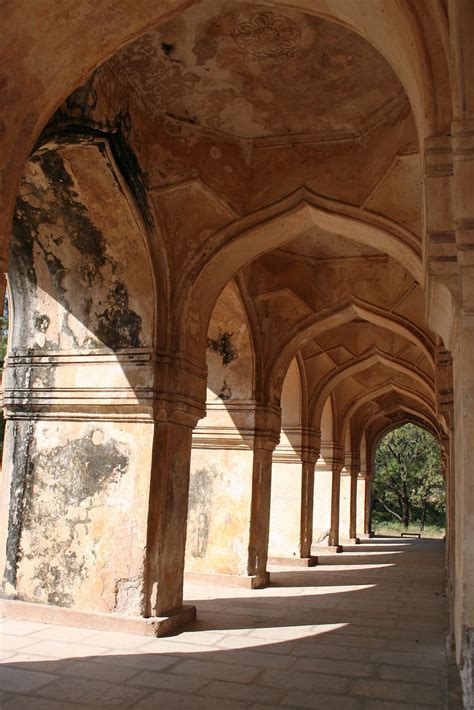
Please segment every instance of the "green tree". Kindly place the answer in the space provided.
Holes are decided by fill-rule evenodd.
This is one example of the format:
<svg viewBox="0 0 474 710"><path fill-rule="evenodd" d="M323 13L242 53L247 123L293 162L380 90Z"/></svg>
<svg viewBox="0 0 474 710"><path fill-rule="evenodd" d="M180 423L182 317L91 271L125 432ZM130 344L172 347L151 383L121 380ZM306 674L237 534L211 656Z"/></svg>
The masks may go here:
<svg viewBox="0 0 474 710"><path fill-rule="evenodd" d="M412 424L406 424L392 431L382 439L377 449L375 459L375 473L373 490L374 504L374 511L385 511L400 522L406 530L413 520L417 519L423 530L429 512L438 524L444 518L445 500L445 485L441 471L440 452L439 445L432 435L422 428Z"/></svg>

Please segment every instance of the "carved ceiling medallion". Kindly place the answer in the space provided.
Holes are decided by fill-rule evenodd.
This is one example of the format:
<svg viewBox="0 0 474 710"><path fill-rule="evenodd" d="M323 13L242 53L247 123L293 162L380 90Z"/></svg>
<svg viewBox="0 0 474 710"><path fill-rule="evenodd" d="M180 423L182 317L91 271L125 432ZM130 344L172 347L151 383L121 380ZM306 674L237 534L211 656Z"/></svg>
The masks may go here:
<svg viewBox="0 0 474 710"><path fill-rule="evenodd" d="M234 37L236 43L242 51L255 58L271 58L287 54L298 46L301 39L301 32L295 23L287 17L269 12L261 12L252 15L238 25Z"/></svg>

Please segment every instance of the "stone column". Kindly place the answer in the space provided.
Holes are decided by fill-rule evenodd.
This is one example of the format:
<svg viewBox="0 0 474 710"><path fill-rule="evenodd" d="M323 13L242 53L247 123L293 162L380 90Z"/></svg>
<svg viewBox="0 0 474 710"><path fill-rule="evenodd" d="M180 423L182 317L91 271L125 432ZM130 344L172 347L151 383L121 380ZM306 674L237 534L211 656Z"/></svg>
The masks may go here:
<svg viewBox="0 0 474 710"><path fill-rule="evenodd" d="M455 559L455 527L456 521L455 512L454 457L453 436L454 416L452 358L450 353L444 348L440 338L438 338L435 355L435 371L436 411L441 430L440 445L441 462L446 488L446 556L445 563L446 567L447 587L446 593L448 605L448 626L447 643L448 653L454 652L455 648L454 635L454 612L456 564Z"/></svg>
<svg viewBox="0 0 474 710"><path fill-rule="evenodd" d="M349 535L350 541L356 543L360 541L357 538L357 497L358 478L360 470L360 456L353 451L351 459L351 463L350 474L351 478L350 487L350 518Z"/></svg>
<svg viewBox="0 0 474 710"><path fill-rule="evenodd" d="M367 476L367 469L366 452L365 450L361 453L361 457L357 482L357 498L356 521L356 535L359 539L367 536L366 523L367 488L369 484Z"/></svg>
<svg viewBox="0 0 474 710"><path fill-rule="evenodd" d="M329 537L329 546L335 548L337 552L342 550L339 543L339 529L340 507L340 493L341 473L344 466L343 455L343 446L334 442L334 456L332 474L331 507L331 525Z"/></svg>
<svg viewBox="0 0 474 710"><path fill-rule="evenodd" d="M157 370L158 393L155 400L155 423L148 512L148 525L146 555L145 594L145 617L158 617L157 624L161 624L160 634L195 618L195 607L183 607L183 583L192 438L193 429L205 412L205 373L179 357L161 355ZM166 623L161 622L161 617L167 617Z"/></svg>
<svg viewBox="0 0 474 710"><path fill-rule="evenodd" d="M317 558L311 555L311 548L313 533L314 467L318 454L314 441L315 431L298 426L293 428L283 427L280 442L274 452L272 462L272 477L269 558L270 564L290 564L296 566L314 566L317 562Z"/></svg>
<svg viewBox="0 0 474 710"><path fill-rule="evenodd" d="M366 437L365 474L365 493L363 521L363 537L372 537L373 535L371 524L372 500L373 474L373 441L367 431Z"/></svg>
<svg viewBox="0 0 474 710"><path fill-rule="evenodd" d="M472 544L474 533L474 491L472 469L474 457L474 313L474 203L472 188L474 177L474 121L463 118L452 123L451 136L427 140L425 156L425 197L426 201L428 322L431 328L441 336L445 347L453 356L454 422L453 446L450 451L450 458L454 458L454 475L456 483L454 494L455 517L453 513L453 498L449 489L448 536L449 553L448 566L453 565L454 599L452 620L456 650L456 659L460 668L466 708L474 703L474 550ZM467 8L466 3L453 4L454 9ZM474 21L474 12L471 5L471 29ZM464 29L470 24L463 17ZM453 536L455 560L452 547ZM463 32L458 24L457 30Z"/></svg>
<svg viewBox="0 0 474 710"><path fill-rule="evenodd" d="M334 525L339 526L340 473L343 465L338 463L338 445L331 440L321 440L320 447L320 453L315 465L314 480L313 537L312 552L316 555L330 552L341 551L339 546L333 547L331 532ZM337 522L335 518L335 497L337 497ZM339 466L339 471L336 476L335 466Z"/></svg>
<svg viewBox="0 0 474 710"><path fill-rule="evenodd" d="M303 443L302 462L301 514L300 554L302 558L311 559L311 548L313 540L314 489L315 464L319 457L320 445L320 433L313 430L307 430Z"/></svg>
<svg viewBox="0 0 474 710"><path fill-rule="evenodd" d="M254 450L249 544L248 575L255 577L254 587L258 588L266 585L268 580L267 569L270 516L271 488L272 454L279 440L281 423L281 412L278 407L262 406L257 410L254 443Z"/></svg>
<svg viewBox="0 0 474 710"><path fill-rule="evenodd" d="M474 705L474 477L473 465L474 457L474 192L474 92L472 86L474 71L471 64L466 64L463 69L470 93L471 120L457 120L452 125L453 148L454 206L456 241L460 274L460 299L453 345L454 411L456 499L456 527L455 534L456 556L456 603L455 616L458 620L457 641L466 708ZM473 57L472 36L474 29L474 9L471 4L462 3L466 12L462 19L464 36L463 47L467 56Z"/></svg>

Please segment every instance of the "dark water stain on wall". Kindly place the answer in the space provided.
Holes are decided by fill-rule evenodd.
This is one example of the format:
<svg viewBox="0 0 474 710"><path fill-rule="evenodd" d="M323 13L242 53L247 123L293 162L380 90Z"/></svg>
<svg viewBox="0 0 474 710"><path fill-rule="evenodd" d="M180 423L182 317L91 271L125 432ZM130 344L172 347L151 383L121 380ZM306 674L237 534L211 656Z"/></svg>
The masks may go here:
<svg viewBox="0 0 474 710"><path fill-rule="evenodd" d="M232 362L238 357L238 353L232 341L232 336L235 334L225 331L223 332L219 332L218 337L214 339L209 337L207 340L207 348L212 352L219 354L222 358L223 365L226 366Z"/></svg>
<svg viewBox="0 0 474 710"><path fill-rule="evenodd" d="M58 150L46 150L30 159L40 169L44 177L38 181L34 175L24 178L14 217L10 257L10 278L15 307L13 347L20 347L32 340L32 329L48 335L41 349L54 349L58 347L59 333L49 333L49 316L38 312L38 290L39 286L64 307L65 314L61 327L64 334L70 336L77 347L81 347L68 323L67 314L71 314L94 334L84 343L87 348L105 346L112 349L141 346L142 318L129 307L129 295L125 281L117 276L117 263L107 250L107 239L91 218L85 205L80 202L73 180ZM94 299L98 288L102 288L106 278L110 283L106 306L98 313ZM65 285L65 276L77 284L77 290L67 292ZM40 275L45 265L51 284L45 283Z"/></svg>
<svg viewBox="0 0 474 710"><path fill-rule="evenodd" d="M78 196L74 189L74 182L66 169L62 158L57 151L46 151L34 158L40 165L58 202L61 206L61 215L64 221L65 231L69 240L82 255L82 270L88 284L92 286L95 278L106 263L106 241L104 236L92 221L85 206L77 199Z"/></svg>
<svg viewBox="0 0 474 710"><path fill-rule="evenodd" d="M139 347L141 344L140 338L141 324L141 319L139 315L129 309L128 296L128 292L125 285L122 281L118 281L115 286L108 294L108 306L102 313L98 314L98 320L97 335L100 340L111 348L130 347Z"/></svg>
<svg viewBox="0 0 474 710"><path fill-rule="evenodd" d="M192 474L190 479L189 500L189 516L192 523L189 533L190 553L193 557L200 558L205 557L208 543L212 509L213 485L213 480L216 474L215 470L203 468Z"/></svg>
<svg viewBox="0 0 474 710"><path fill-rule="evenodd" d="M26 499L25 494L28 479L31 475L33 465L30 455L30 450L33 438L34 425L31 421L27 424L15 421L10 423L11 429L11 445L13 465L10 488L9 520L8 525L8 534L6 546L6 562L3 577L5 582L15 587L17 579L18 564L20 559L20 543L23 524L23 513Z"/></svg>

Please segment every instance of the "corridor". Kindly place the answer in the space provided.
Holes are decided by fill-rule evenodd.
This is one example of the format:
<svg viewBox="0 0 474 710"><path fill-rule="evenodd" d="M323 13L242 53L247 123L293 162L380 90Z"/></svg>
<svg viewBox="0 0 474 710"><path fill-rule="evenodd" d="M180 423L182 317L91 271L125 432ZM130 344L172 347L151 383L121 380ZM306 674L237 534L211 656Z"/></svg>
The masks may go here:
<svg viewBox="0 0 474 710"><path fill-rule="evenodd" d="M364 541L362 545L346 548L344 554L321 557L319 566L314 569L271 567L271 587L262 590L186 585L185 602L197 604L198 621L174 637L162 639L5 619L1 620L0 659L0 706L5 710L68 710L97 707L151 709L191 708L195 710L278 707L309 708L325 710L431 710L444 707L445 683L445 657L444 544L440 541L387 538Z"/></svg>

